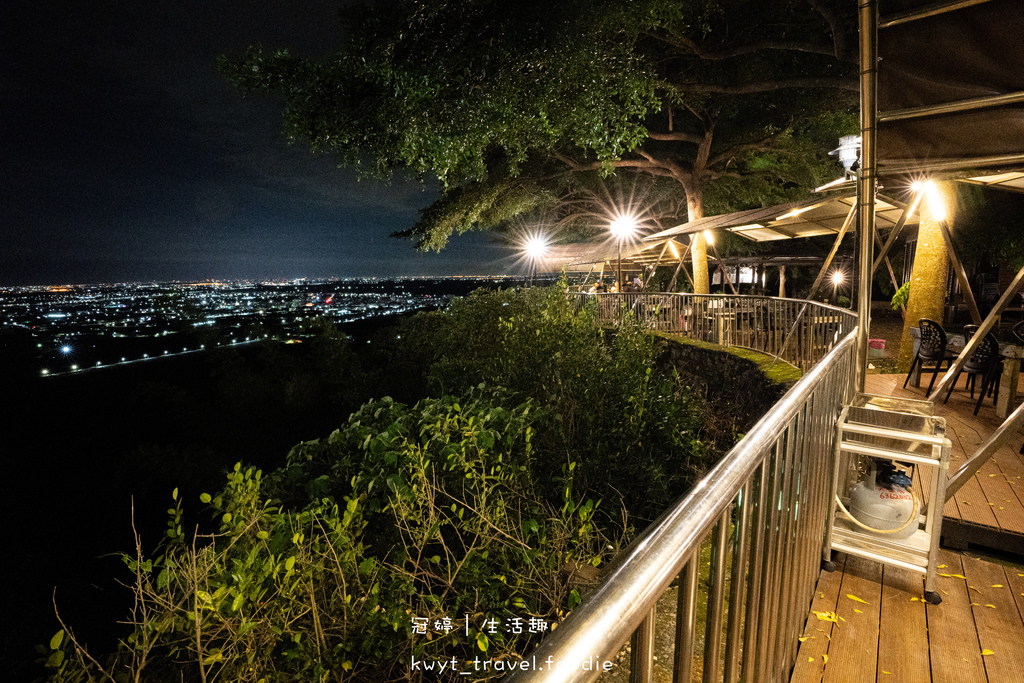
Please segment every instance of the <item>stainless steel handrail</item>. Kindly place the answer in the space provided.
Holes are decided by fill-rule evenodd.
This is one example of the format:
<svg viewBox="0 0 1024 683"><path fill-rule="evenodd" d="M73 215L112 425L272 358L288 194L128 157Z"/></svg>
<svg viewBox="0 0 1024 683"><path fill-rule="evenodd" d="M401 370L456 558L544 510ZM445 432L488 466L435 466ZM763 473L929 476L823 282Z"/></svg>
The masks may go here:
<svg viewBox="0 0 1024 683"><path fill-rule="evenodd" d="M804 370L817 362L857 325L857 317L852 311L812 301L751 295L698 295L686 293L608 293L596 294L574 293L581 304L593 300L598 317L603 323L616 324L627 312L651 329L673 333L725 346L747 347L774 356Z"/></svg>
<svg viewBox="0 0 1024 683"><path fill-rule="evenodd" d="M635 630L651 639L655 605L676 577L680 576L674 677L677 683L689 683L695 643L697 601L708 601L706 633L720 635L706 639L702 660L704 681L775 681L786 677L795 660L798 636L814 590L826 517L836 416L852 395L851 380L856 338L851 331L807 373L687 495L666 512L620 555L596 590L525 659L512 681L587 681L595 679ZM701 544L714 532L714 548L708 596L697 596ZM646 646L643 654L633 657L631 676L634 681L651 680L653 650ZM728 599L723 595L726 571L731 577ZM731 547L731 564L726 557Z"/></svg>

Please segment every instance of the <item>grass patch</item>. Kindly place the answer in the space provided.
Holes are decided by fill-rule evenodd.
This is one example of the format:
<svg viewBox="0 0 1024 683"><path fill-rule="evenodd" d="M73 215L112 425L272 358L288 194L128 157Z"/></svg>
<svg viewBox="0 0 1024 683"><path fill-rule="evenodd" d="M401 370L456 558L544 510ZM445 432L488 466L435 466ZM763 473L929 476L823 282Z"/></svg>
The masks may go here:
<svg viewBox="0 0 1024 683"><path fill-rule="evenodd" d="M781 360L774 362L774 356L743 347L728 347L689 338L685 336L660 332L655 332L656 335L684 344L704 349L724 352L755 363L761 371L768 379L789 389L803 376L802 371L786 362Z"/></svg>

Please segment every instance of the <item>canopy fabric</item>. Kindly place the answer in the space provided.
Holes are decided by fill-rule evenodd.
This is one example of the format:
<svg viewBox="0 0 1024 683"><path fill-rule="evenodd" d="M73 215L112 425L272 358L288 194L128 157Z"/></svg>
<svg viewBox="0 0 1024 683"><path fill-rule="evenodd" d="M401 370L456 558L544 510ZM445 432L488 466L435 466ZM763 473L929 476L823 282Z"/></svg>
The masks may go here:
<svg viewBox="0 0 1024 683"><path fill-rule="evenodd" d="M983 0L937 3L933 0L879 0L880 17L878 34L877 153L879 174L989 168L1002 171L1024 169L1024 3L1019 0Z"/></svg>
<svg viewBox="0 0 1024 683"><path fill-rule="evenodd" d="M543 270L553 271L562 270L588 270L596 264L605 263L616 264L619 257L619 251L616 242L606 240L601 242L581 243L550 246L539 267ZM686 246L673 239L665 238L660 240L623 244L621 252L622 263L631 267L654 265L660 259L663 264L677 261L686 250Z"/></svg>
<svg viewBox="0 0 1024 683"><path fill-rule="evenodd" d="M852 206L856 203L856 193L826 197L817 197L785 204L699 219L647 236L646 240L656 240L708 230L726 230L758 242L838 234ZM880 229L890 228L896 224L903 212L905 204L880 195L876 199L876 223ZM919 221L915 213L907 218L906 224L914 224Z"/></svg>

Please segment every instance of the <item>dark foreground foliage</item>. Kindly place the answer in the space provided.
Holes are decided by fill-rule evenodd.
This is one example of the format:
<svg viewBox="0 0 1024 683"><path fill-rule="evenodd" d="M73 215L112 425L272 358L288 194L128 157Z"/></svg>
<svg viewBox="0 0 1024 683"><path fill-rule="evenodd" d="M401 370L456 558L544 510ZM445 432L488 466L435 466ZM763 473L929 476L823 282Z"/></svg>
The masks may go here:
<svg viewBox="0 0 1024 683"><path fill-rule="evenodd" d="M294 446L283 466L269 473L237 464L221 490L200 497L209 527L193 532L187 516L195 506L175 494L165 538L154 552L142 545L124 557L136 605L127 620L130 632L114 654L95 658L65 630L56 635L45 653L53 681L113 680L237 681L390 680L420 676L412 662L458 661L440 677L456 680L475 658L509 660L533 647L547 625L559 622L580 600L580 593L632 533L630 525L653 516L684 491L717 454L703 441L700 408L674 372L656 369L656 340L628 321L610 335L597 326L592 311L575 305L560 288L482 293L457 301L449 310L414 316L375 341L376 383L394 398L370 400L329 437ZM414 632L416 623L428 625L424 634Z"/></svg>

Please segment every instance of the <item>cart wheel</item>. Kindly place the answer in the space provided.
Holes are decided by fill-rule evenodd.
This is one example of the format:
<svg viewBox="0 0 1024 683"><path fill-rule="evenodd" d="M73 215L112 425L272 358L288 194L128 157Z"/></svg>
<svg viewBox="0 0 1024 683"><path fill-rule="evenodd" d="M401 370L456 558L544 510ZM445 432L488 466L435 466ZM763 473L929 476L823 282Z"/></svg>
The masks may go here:
<svg viewBox="0 0 1024 683"><path fill-rule="evenodd" d="M938 605L942 603L942 598L937 592L931 591L926 591L924 594L925 600L930 604L934 605Z"/></svg>
<svg viewBox="0 0 1024 683"><path fill-rule="evenodd" d="M830 560L822 560L821 565L821 569L827 572L834 572L836 568L834 562Z"/></svg>

